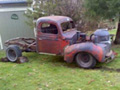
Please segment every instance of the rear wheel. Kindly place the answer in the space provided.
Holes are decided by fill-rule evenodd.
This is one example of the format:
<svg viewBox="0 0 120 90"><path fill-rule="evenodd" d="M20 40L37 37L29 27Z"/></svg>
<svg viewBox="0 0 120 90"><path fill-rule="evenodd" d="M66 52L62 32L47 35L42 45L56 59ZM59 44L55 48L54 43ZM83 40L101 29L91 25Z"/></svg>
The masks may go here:
<svg viewBox="0 0 120 90"><path fill-rule="evenodd" d="M22 56L22 52L18 46L16 45L12 45L8 46L8 48L6 50L6 55L9 61L13 62L17 61L18 58Z"/></svg>
<svg viewBox="0 0 120 90"><path fill-rule="evenodd" d="M78 53L76 56L76 63L77 63L79 67L86 68L84 69L92 68L96 65L96 61L94 57L90 54L85 52L81 52L83 53Z"/></svg>

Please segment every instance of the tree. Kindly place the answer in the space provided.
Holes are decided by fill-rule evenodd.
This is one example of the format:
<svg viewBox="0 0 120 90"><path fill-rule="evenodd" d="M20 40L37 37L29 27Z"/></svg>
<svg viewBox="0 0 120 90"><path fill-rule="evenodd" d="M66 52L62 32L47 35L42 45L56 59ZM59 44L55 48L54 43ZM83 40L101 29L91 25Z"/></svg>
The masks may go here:
<svg viewBox="0 0 120 90"><path fill-rule="evenodd" d="M85 10L83 6L84 4L84 0L33 0L33 5L32 3L33 10L28 9L26 14L25 14L27 18L28 16L29 20L27 23L30 27L31 25L33 29L34 25L33 27L33 20L38 19L39 17L51 15L61 15L71 17L74 21L76 25L78 30L85 31L87 31L89 28L89 30L91 29L92 30L93 26L95 29L96 25L92 23L94 23L95 22L91 22L87 20L86 20L85 16L84 12L85 14ZM92 28L90 28L91 26Z"/></svg>
<svg viewBox="0 0 120 90"><path fill-rule="evenodd" d="M89 17L98 21L106 19L113 19L113 18L117 20L118 22L118 26L116 36L114 43L116 44L120 44L120 0L85 0L85 4L87 15L89 15Z"/></svg>
<svg viewBox="0 0 120 90"><path fill-rule="evenodd" d="M55 15L62 15L71 17L75 22L76 22L81 19L82 19L84 10L83 9L83 1L85 0L33 0L33 5L32 3L33 10L28 9L26 15L28 18L32 19L34 19L32 18L37 19L42 16Z"/></svg>

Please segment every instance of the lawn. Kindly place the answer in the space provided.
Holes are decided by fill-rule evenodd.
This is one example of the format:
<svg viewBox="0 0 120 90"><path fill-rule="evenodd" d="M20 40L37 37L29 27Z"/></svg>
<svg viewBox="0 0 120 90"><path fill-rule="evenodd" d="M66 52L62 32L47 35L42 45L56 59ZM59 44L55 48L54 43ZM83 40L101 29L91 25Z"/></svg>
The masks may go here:
<svg viewBox="0 0 120 90"><path fill-rule="evenodd" d="M102 67L111 68L110 70L108 69L101 69L103 68L93 69L88 70L86 69L78 68L76 64L75 63L69 64L63 61L63 58L58 56L40 55L36 53L23 53L23 55L28 57L29 58L29 62L28 63L20 64L13 63L7 62L9 63L0 62L0 90L119 90L120 88L120 74L119 70L112 70L115 69L120 69L120 54L119 54L120 49L120 45L115 46L113 45L112 49L116 52L118 53L118 54L115 59L115 60L109 63L100 63L95 67ZM0 54L0 58L5 56L5 52L1 50ZM115 29L114 31L110 31L110 32L115 33Z"/></svg>

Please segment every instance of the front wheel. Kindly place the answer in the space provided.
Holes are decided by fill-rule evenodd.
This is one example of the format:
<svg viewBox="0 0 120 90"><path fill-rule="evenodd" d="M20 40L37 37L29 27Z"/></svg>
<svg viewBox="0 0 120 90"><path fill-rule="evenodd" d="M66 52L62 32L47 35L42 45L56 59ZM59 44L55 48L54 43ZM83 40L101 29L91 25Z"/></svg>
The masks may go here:
<svg viewBox="0 0 120 90"><path fill-rule="evenodd" d="M96 61L94 57L90 54L85 52L81 52L83 53L78 53L76 56L76 63L77 63L79 67L86 68L84 69L92 68L96 65Z"/></svg>

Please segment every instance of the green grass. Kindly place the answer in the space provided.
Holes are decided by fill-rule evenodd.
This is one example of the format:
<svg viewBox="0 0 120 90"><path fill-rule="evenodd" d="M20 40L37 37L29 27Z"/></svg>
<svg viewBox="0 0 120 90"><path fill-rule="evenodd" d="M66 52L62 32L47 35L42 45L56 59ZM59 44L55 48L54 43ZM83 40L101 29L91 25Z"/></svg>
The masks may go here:
<svg viewBox="0 0 120 90"><path fill-rule="evenodd" d="M113 30L109 30L110 35L111 34L115 34L116 36L116 31L118 30L114 29ZM93 34L95 32L93 31L87 31L86 33L89 35Z"/></svg>
<svg viewBox="0 0 120 90"><path fill-rule="evenodd" d="M40 55L36 53L23 53L23 55L28 57L29 61L28 63L20 64L13 63L9 62L5 63L4 62L0 62L0 90L119 90L120 88L120 72L114 71L110 71L102 69L95 70L95 69L86 70L81 68L78 68L76 64L75 63L69 64L63 61L63 58L58 56ZM100 63L96 65L98 66L102 66L104 67L120 69L120 53L119 55L120 49L120 45L119 45L111 47L113 50L118 53L118 56L116 56L115 60L109 63ZM6 52L2 51L0 53L0 58L5 57L5 53ZM115 31L110 31L113 32Z"/></svg>
<svg viewBox="0 0 120 90"><path fill-rule="evenodd" d="M111 34L115 34L116 36L116 31L118 30L114 29L109 31L110 33Z"/></svg>

